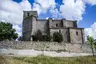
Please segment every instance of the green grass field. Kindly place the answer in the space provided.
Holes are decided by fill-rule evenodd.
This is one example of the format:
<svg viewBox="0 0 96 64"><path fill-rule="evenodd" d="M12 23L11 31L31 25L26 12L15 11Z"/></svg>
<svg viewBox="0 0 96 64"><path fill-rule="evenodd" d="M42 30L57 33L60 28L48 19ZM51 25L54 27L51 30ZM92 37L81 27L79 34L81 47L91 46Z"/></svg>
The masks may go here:
<svg viewBox="0 0 96 64"><path fill-rule="evenodd" d="M8 57L0 56L0 64L96 64L96 56L94 57L90 56L84 57L61 57L63 58L59 57L50 57L44 56L30 57Z"/></svg>

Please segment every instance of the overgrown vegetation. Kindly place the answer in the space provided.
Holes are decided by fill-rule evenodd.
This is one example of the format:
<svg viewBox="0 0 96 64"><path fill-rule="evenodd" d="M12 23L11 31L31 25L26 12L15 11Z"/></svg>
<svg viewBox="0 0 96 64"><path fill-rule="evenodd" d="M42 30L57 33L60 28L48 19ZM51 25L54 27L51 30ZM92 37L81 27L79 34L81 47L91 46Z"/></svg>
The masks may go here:
<svg viewBox="0 0 96 64"><path fill-rule="evenodd" d="M6 59L6 63L5 64L92 64L96 64L96 57L89 56L85 57L61 57L63 58L59 57L52 57L44 56L30 57L8 57L6 58L5 56L5 59L2 59L2 56L0 56L0 62L1 62L3 63L0 63L1 64L4 64L3 62L5 62ZM1 60L2 60L3 61L1 61Z"/></svg>
<svg viewBox="0 0 96 64"><path fill-rule="evenodd" d="M16 30L12 28L12 24L8 23L0 22L0 41L7 39L10 40L14 39L14 41L17 37L18 39L18 34L14 32L16 32Z"/></svg>
<svg viewBox="0 0 96 64"><path fill-rule="evenodd" d="M64 41L63 40L63 37L61 33L59 32L54 32L53 35L53 41L60 42Z"/></svg>

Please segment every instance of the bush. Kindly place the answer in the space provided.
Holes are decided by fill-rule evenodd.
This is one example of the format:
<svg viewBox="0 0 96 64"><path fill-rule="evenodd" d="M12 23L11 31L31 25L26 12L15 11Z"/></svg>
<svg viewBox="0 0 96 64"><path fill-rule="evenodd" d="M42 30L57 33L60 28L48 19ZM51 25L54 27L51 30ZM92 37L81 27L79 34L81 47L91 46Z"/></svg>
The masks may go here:
<svg viewBox="0 0 96 64"><path fill-rule="evenodd" d="M39 41L37 40L42 41L50 41L51 39L50 35L46 34L47 35L42 35L42 34L41 30L38 30L35 34L35 35L31 37L33 37L33 41Z"/></svg>
<svg viewBox="0 0 96 64"><path fill-rule="evenodd" d="M37 40L42 41L42 34L41 30L38 30L35 34L33 38L33 40L37 41L39 41Z"/></svg>
<svg viewBox="0 0 96 64"><path fill-rule="evenodd" d="M53 41L58 42L62 42L63 41L63 37L61 33L59 32L54 32L53 37Z"/></svg>
<svg viewBox="0 0 96 64"><path fill-rule="evenodd" d="M49 35L43 35L42 37L42 41L50 41L51 40L51 36Z"/></svg>

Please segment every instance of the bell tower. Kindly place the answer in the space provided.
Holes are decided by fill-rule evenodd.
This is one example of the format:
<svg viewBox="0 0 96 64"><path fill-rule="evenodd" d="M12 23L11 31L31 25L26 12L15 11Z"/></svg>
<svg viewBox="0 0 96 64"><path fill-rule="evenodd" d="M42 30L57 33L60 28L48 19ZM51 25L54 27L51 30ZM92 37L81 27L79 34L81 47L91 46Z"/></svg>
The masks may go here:
<svg viewBox="0 0 96 64"><path fill-rule="evenodd" d="M32 40L32 36L35 34L36 30L37 19L38 15L37 16L37 11L24 11L23 16L23 22L22 29L22 33L24 40L28 40L26 41L30 40L28 41Z"/></svg>

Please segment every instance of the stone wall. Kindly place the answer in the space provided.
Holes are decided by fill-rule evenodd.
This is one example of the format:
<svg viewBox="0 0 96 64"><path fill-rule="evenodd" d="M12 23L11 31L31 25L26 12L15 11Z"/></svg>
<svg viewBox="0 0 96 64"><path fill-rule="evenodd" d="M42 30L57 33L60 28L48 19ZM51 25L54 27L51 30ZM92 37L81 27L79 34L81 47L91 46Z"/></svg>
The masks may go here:
<svg viewBox="0 0 96 64"><path fill-rule="evenodd" d="M83 37L83 33L82 30L84 29L74 29L76 28L72 29L74 28L70 29L70 39L71 43L75 43L73 42L78 43L83 43L84 42L83 39L84 41Z"/></svg>
<svg viewBox="0 0 96 64"><path fill-rule="evenodd" d="M91 52L91 50L88 44L80 44L68 43L64 43L50 42L39 42L25 41L27 42L23 41L1 41L0 44L0 48L4 48L9 49L9 48L12 49L31 49L38 50L43 51L41 50L52 51L58 51L58 52L62 51L65 52L63 51L70 52Z"/></svg>
<svg viewBox="0 0 96 64"><path fill-rule="evenodd" d="M63 23L64 26L67 27L74 27L73 22L73 21L64 20Z"/></svg>
<svg viewBox="0 0 96 64"><path fill-rule="evenodd" d="M41 30L42 33L45 33L47 30L48 29L47 20L43 19L40 19L36 22L38 22L37 25L38 23L37 28L37 30Z"/></svg>
<svg viewBox="0 0 96 64"><path fill-rule="evenodd" d="M29 17L24 20L23 21L22 29L23 27L22 32L24 40L27 40L25 41L30 40L31 36L32 28L32 17Z"/></svg>

